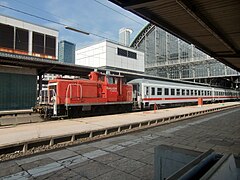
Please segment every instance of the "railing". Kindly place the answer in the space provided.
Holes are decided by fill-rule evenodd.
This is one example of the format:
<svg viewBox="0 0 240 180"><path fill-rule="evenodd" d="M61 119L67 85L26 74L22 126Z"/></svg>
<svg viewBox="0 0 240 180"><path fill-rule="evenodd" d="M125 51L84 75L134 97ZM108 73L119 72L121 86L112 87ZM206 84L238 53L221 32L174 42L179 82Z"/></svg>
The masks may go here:
<svg viewBox="0 0 240 180"><path fill-rule="evenodd" d="M54 89L49 89L51 90L42 90L40 91L39 100L39 104L42 105L47 104L54 103L55 97L56 97L56 93Z"/></svg>
<svg viewBox="0 0 240 180"><path fill-rule="evenodd" d="M74 98L82 98L82 85L80 84L69 84L67 88L65 99L65 103L66 105L70 102L68 101ZM76 95L78 96L73 96L73 87L76 86L76 93L77 93Z"/></svg>

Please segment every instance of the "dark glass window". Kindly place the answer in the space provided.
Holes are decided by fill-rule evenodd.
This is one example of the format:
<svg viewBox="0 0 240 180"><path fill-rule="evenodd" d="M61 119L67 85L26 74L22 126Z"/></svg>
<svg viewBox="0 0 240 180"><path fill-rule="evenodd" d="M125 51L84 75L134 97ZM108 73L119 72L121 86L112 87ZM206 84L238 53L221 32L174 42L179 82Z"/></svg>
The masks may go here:
<svg viewBox="0 0 240 180"><path fill-rule="evenodd" d="M24 51L28 52L28 45L29 35L28 30L23 29L19 28L16 28L16 32L15 45L15 49Z"/></svg>
<svg viewBox="0 0 240 180"><path fill-rule="evenodd" d="M194 91L192 89L191 92L191 96L193 96Z"/></svg>
<svg viewBox="0 0 240 180"><path fill-rule="evenodd" d="M113 77L109 77L108 75L107 80L108 78L108 84L115 84L114 79Z"/></svg>
<svg viewBox="0 0 240 180"><path fill-rule="evenodd" d="M201 94L199 89L198 92L198 96L202 95Z"/></svg>
<svg viewBox="0 0 240 180"><path fill-rule="evenodd" d="M185 93L185 89L182 89L182 94L184 97Z"/></svg>
<svg viewBox="0 0 240 180"><path fill-rule="evenodd" d="M198 93L196 89L195 92L195 96L199 95L196 93Z"/></svg>
<svg viewBox="0 0 240 180"><path fill-rule="evenodd" d="M127 57L127 50L121 49L122 48L117 48L117 53L118 55Z"/></svg>
<svg viewBox="0 0 240 180"><path fill-rule="evenodd" d="M148 95L149 95L149 87L146 87L146 89L145 94Z"/></svg>
<svg viewBox="0 0 240 180"><path fill-rule="evenodd" d="M190 95L190 91L188 90L186 90L186 94L187 96Z"/></svg>
<svg viewBox="0 0 240 180"><path fill-rule="evenodd" d="M155 95L155 88L153 86L151 89L151 95Z"/></svg>
<svg viewBox="0 0 240 180"><path fill-rule="evenodd" d="M169 89L167 88L164 89L164 94L167 95L169 95Z"/></svg>
<svg viewBox="0 0 240 180"><path fill-rule="evenodd" d="M171 95L175 95L175 89L171 89Z"/></svg>
<svg viewBox="0 0 240 180"><path fill-rule="evenodd" d="M37 53L44 54L44 34L38 33L37 32L33 32L33 50L32 48L33 53Z"/></svg>
<svg viewBox="0 0 240 180"><path fill-rule="evenodd" d="M117 48L117 54L121 56L129 57L130 58L137 59L137 54L133 52L129 51L119 48Z"/></svg>
<svg viewBox="0 0 240 180"><path fill-rule="evenodd" d="M157 95L162 95L162 88L157 88Z"/></svg>
<svg viewBox="0 0 240 180"><path fill-rule="evenodd" d="M45 54L52 56L55 56L56 54L56 38L52 36L46 35L46 45L45 49L46 47L45 52Z"/></svg>
<svg viewBox="0 0 240 180"><path fill-rule="evenodd" d="M129 51L128 52L128 57L130 58L137 59L137 54L133 52Z"/></svg>
<svg viewBox="0 0 240 180"><path fill-rule="evenodd" d="M14 27L12 26L7 25L3 24L0 23L0 47L10 48L13 49L14 41L13 43L14 39Z"/></svg>
<svg viewBox="0 0 240 180"><path fill-rule="evenodd" d="M176 89L176 95L179 96L180 96L180 89Z"/></svg>

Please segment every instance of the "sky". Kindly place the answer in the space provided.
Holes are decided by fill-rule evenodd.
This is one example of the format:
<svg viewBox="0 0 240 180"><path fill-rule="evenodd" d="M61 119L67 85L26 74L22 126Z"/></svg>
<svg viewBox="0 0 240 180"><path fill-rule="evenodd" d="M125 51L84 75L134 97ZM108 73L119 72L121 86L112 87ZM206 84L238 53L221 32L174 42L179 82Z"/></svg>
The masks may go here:
<svg viewBox="0 0 240 180"><path fill-rule="evenodd" d="M132 29L131 42L135 37L144 27L148 22L137 16L106 0L0 0L0 5L3 5L12 8L50 20L56 22L63 24L61 25L51 22L43 20L18 12L5 8L0 6L0 14L5 15L26 21L32 23L49 27L55 29L59 31L59 40L66 40L75 43L77 47L77 49L100 42L106 39L113 41L118 41L118 35L119 29L124 27ZM83 34L68 30L63 27L65 25L79 29L90 33L89 36ZM105 38L97 37L101 36Z"/></svg>

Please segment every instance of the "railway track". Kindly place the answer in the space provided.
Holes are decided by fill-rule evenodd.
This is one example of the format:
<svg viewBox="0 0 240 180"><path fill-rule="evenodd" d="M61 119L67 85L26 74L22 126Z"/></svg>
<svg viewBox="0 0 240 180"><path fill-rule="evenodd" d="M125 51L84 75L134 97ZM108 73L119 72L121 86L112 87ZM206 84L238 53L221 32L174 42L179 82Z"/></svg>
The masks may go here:
<svg viewBox="0 0 240 180"><path fill-rule="evenodd" d="M157 126L175 122L203 115L210 113L217 112L222 110L226 110L232 108L239 107L240 105L239 104L232 106L225 106L206 110L202 110L195 112L171 116L137 123L130 123L119 126L114 126L110 128L106 128L100 129L93 131L89 131L78 133L72 134L68 134L61 136L42 138L26 142L22 142L18 144L4 146L0 148L0 161L3 161L20 157L24 156L28 156L34 154L56 149L79 144L98 140L111 137L133 132Z"/></svg>

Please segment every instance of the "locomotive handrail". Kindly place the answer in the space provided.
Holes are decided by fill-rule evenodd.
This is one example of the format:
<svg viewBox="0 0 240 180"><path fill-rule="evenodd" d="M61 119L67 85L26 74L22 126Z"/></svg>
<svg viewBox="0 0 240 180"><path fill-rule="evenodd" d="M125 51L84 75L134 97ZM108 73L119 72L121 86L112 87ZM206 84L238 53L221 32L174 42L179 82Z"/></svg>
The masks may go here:
<svg viewBox="0 0 240 180"><path fill-rule="evenodd" d="M71 98L73 98L72 95L72 86L80 87L81 91L80 96L79 94L79 98L82 98L82 85L80 84L68 84L67 91L66 90L66 94L65 98L66 96L65 101L66 106L68 103L67 102L67 98L73 99ZM68 97L69 89L70 90L70 94ZM77 94L78 96L78 93Z"/></svg>

